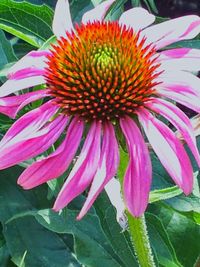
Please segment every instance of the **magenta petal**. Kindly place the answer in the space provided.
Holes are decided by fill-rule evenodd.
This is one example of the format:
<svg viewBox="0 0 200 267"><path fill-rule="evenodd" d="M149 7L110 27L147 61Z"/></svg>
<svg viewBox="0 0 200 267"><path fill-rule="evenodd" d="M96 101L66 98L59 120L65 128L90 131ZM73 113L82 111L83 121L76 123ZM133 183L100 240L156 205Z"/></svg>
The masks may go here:
<svg viewBox="0 0 200 267"><path fill-rule="evenodd" d="M66 126L67 120L68 120L64 115L59 116L47 125L42 128L38 131L33 133L26 137L26 139L20 138L16 136L7 142L6 145L2 146L0 150L0 169L8 168L9 167L40 154L48 149L59 137L63 131Z"/></svg>
<svg viewBox="0 0 200 267"><path fill-rule="evenodd" d="M9 76L9 79L12 80L19 80L30 77L37 76L41 76L45 74L45 70L43 68L42 70L35 68L31 67L33 68L28 68L20 70Z"/></svg>
<svg viewBox="0 0 200 267"><path fill-rule="evenodd" d="M74 157L81 140L82 135L84 126L83 122L76 118L74 118L71 123L68 129L65 139L62 144L58 147L56 151L46 158L45 158L34 163L24 171L21 175L18 180L18 184L24 187L22 188L28 189L32 188L50 180L58 177L63 174L68 167Z"/></svg>
<svg viewBox="0 0 200 267"><path fill-rule="evenodd" d="M199 166L200 166L200 157L196 142L195 136L194 135L194 131L191 123L188 117L177 107L173 104L164 100L156 98L152 98L150 102L146 103L146 107L147 107L161 115L171 122L180 132L183 137L187 143L189 147L193 153Z"/></svg>
<svg viewBox="0 0 200 267"><path fill-rule="evenodd" d="M87 198L82 209L77 218L79 220L85 215L92 205L97 197L103 189L108 182L113 178L117 171L118 166L119 162L119 155L118 144L115 135L114 129L111 123L105 123L104 127L102 148L99 164L97 171L95 175Z"/></svg>
<svg viewBox="0 0 200 267"><path fill-rule="evenodd" d="M101 122L93 122L90 129L88 133L83 147L81 153L72 170L57 198L53 208L56 212L57 211L63 208L73 199L84 191L92 181L97 170L98 165L100 156L100 149L101 127Z"/></svg>
<svg viewBox="0 0 200 267"><path fill-rule="evenodd" d="M42 98L48 96L48 91L46 90L40 90L32 92L17 96L12 96L1 98L0 99L0 113L2 113L14 119L19 110L21 110L23 107L32 102Z"/></svg>
<svg viewBox="0 0 200 267"><path fill-rule="evenodd" d="M180 48L176 49L173 49L164 51L159 53L159 59L162 63L161 67L162 69L171 71L176 70L196 71L200 71L200 49Z"/></svg>
<svg viewBox="0 0 200 267"><path fill-rule="evenodd" d="M173 131L169 129L166 125L157 119L152 116L148 111L144 110L140 110L138 113L139 120L142 125L146 135L152 147L160 160L162 164L175 182L184 192L186 194L192 193L193 185L193 172L190 160L182 144L175 135Z"/></svg>
<svg viewBox="0 0 200 267"><path fill-rule="evenodd" d="M124 181L124 196L127 207L129 211L133 216L137 217L141 216L144 212L148 204L149 195L152 177L152 171L151 162L148 150L143 137L138 127L134 121L127 116L119 121L123 132L125 136L130 158L128 166L125 174Z"/></svg>
<svg viewBox="0 0 200 267"><path fill-rule="evenodd" d="M23 57L9 69L8 73L8 77L12 79L13 75L17 72L23 70L31 68L35 69L42 70L46 67L46 63L45 62L47 58L47 56L51 54L51 53L52 52L43 50L44 51L34 51L30 52L26 55Z"/></svg>
<svg viewBox="0 0 200 267"><path fill-rule="evenodd" d="M58 109L59 108L54 105L52 105L51 101L49 101L38 108L27 113L17 120L7 132L4 136L0 143L0 150L8 143L14 141L12 140L19 141L24 140L28 138L30 138L30 136L36 132L45 125L51 117L55 114Z"/></svg>
<svg viewBox="0 0 200 267"><path fill-rule="evenodd" d="M159 79L157 80L162 82L161 84L157 86L156 91L157 89L157 94L171 99L186 106L191 109L199 113L200 111L200 89L199 91L200 85L200 79L192 74L187 72L181 71L171 72L167 71L160 75Z"/></svg>

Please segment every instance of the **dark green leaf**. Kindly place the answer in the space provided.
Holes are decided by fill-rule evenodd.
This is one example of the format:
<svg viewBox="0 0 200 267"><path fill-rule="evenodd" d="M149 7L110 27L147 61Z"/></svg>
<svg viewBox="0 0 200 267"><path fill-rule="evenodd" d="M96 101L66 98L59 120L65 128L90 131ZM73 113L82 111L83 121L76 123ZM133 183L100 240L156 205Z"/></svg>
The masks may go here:
<svg viewBox="0 0 200 267"><path fill-rule="evenodd" d="M53 11L49 7L45 5L39 6L23 1L18 3L11 0L0 0L0 28L22 39L30 44L34 46L39 47L53 34L51 28L52 21L53 17Z"/></svg>
<svg viewBox="0 0 200 267"><path fill-rule="evenodd" d="M123 231L123 230L120 226L116 220L116 213L106 194L107 193L102 193L98 198L95 203L95 208L98 216L100 220L100 222L105 234L110 242L111 245L117 256L120 260L121 262L121 266L127 266L125 267L133 266L131 267L138 266L133 250L133 245L132 245L128 231Z"/></svg>
<svg viewBox="0 0 200 267"><path fill-rule="evenodd" d="M66 244L57 234L47 230L38 223L32 215L36 213L38 208L44 208L53 204L47 202L46 198L47 194L47 190L46 186L38 187L37 189L29 191L25 191L16 185L17 178L23 169L19 167L14 167L0 172L1 183L0 192L0 221L3 223L4 231L3 231L7 246L14 262L19 266L23 261L24 256L24 260L25 266L32 267L36 267L40 266L45 267L80 267L80 266L66 245Z"/></svg>
<svg viewBox="0 0 200 267"><path fill-rule="evenodd" d="M71 233L74 237L75 245L75 249L76 255L79 261L85 265L95 267L109 266L110 267L121 267L121 265L117 262L113 256L114 253L104 234L102 229L99 223L98 217L94 214L88 214L84 219L80 221L76 221L77 211L66 209L60 213L56 213L51 210L46 209L39 211L36 217L39 223L40 223L48 229L55 232L60 233Z"/></svg>
<svg viewBox="0 0 200 267"><path fill-rule="evenodd" d="M12 47L10 43L6 38L4 33L1 29L0 32L0 69L6 64L11 62L16 61L17 58L16 57L14 54Z"/></svg>
<svg viewBox="0 0 200 267"><path fill-rule="evenodd" d="M176 257L176 255L173 247L169 239L167 232L166 232L162 223L159 218L152 214L148 213L147 213L145 217L146 217L148 230L151 244L158 260L159 264L161 264L161 266L174 267L179 267L181 266Z"/></svg>

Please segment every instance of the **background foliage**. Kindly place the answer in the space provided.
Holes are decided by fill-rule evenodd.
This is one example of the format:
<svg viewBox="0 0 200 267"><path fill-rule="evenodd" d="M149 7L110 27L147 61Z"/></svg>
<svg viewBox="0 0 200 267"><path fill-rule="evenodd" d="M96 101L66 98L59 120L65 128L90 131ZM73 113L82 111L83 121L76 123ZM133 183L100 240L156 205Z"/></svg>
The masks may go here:
<svg viewBox="0 0 200 267"><path fill-rule="evenodd" d="M0 267L7 267L78 267L82 266L89 267L138 267L127 228L123 231L116 221L116 211L110 204L106 194L102 193L89 213L81 222L75 220L76 216L86 196L79 197L60 213L56 213L51 210L52 204L65 176L33 190L25 191L16 185L17 178L30 161L26 161L21 165L0 172L1 183L0 190ZM193 193L187 198L174 185L169 177L160 164L156 156L152 152L152 158L154 174L149 208L146 214L147 225L151 243L157 266L164 267L186 267L199 266L198 259L200 252L200 195L199 188L200 174L191 156L194 167L195 186ZM36 0L24 1L0 0L0 81L4 83L7 70L11 65L28 52L48 45L52 40L52 34L51 26L56 0ZM133 6L143 5L157 15L157 21L163 20L153 0L133 1L118 0L107 16L108 19L117 19L123 11ZM80 22L82 14L102 1L99 0L71 0L70 5L73 21ZM0 114L0 134L3 135L14 121ZM186 47L200 48L200 39L177 43L175 47L188 46ZM121 168L119 172L119 177L122 173L127 161L127 155L122 150L121 157ZM30 105L26 109L26 111L34 107ZM198 145L200 150L200 138L198 138Z"/></svg>

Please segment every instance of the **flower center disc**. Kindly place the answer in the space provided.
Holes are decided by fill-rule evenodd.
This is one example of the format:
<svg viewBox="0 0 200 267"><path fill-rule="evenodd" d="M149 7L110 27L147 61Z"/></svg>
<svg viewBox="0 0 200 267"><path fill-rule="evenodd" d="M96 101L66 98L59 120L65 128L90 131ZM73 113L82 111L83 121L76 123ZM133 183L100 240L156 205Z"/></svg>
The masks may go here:
<svg viewBox="0 0 200 267"><path fill-rule="evenodd" d="M135 33L132 29L121 26L116 22L94 22L86 25L76 26L76 33L71 34L67 33L67 38L61 38L58 42L58 44L53 46L52 52L48 59L45 78L51 94L64 113L68 115L78 115L87 121L96 119L101 121L108 120L114 120L127 114L133 114L136 108L143 105L154 92L154 88L157 83L153 80L160 74L155 72L159 64L156 63L155 50L150 46L144 46L145 40L139 41L139 33Z"/></svg>

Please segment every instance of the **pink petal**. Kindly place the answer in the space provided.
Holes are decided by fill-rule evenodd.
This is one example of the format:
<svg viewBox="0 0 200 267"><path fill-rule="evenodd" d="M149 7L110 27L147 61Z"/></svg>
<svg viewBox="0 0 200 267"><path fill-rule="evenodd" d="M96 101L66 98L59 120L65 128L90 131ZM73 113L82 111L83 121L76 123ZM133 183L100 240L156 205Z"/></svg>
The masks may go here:
<svg viewBox="0 0 200 267"><path fill-rule="evenodd" d="M143 137L135 122L127 116L121 119L120 122L121 127L126 140L127 145L129 153L130 160L125 174L124 181L124 196L127 207L129 211L133 216L137 217L141 216L144 212L148 204L149 195L152 177L152 171L151 162L148 150Z"/></svg>
<svg viewBox="0 0 200 267"><path fill-rule="evenodd" d="M44 69L46 67L46 63L45 62L47 58L47 56L51 54L51 52L46 50L42 50L44 51L34 51L30 52L22 58L9 69L8 76L10 79L18 71L30 68L34 68L40 70Z"/></svg>
<svg viewBox="0 0 200 267"><path fill-rule="evenodd" d="M52 28L54 33L57 37L57 38L66 36L66 32L70 32L75 30L74 29L72 21L70 12L70 8L68 0L58 0L56 6L55 11Z"/></svg>
<svg viewBox="0 0 200 267"><path fill-rule="evenodd" d="M199 91L200 85L200 79L192 74L190 73L181 71L171 72L168 71L159 76L160 81L162 82L161 84L157 86L157 94L169 98L182 104L186 106L191 109L195 110L196 112L200 112L200 89Z"/></svg>
<svg viewBox="0 0 200 267"><path fill-rule="evenodd" d="M81 140L82 135L84 126L83 122L76 118L74 118L71 123L68 129L65 140L63 142L57 149L54 153L47 157L34 163L24 171L18 179L18 183L26 189L30 189L50 180L58 177L64 173L69 166L74 157Z"/></svg>
<svg viewBox="0 0 200 267"><path fill-rule="evenodd" d="M194 134L194 131L191 123L188 117L178 108L173 104L164 100L155 98L152 98L150 102L146 103L146 105L144 105L157 113L161 115L171 122L179 131L187 143L189 147L193 153L199 166L200 166L200 156L197 148L196 141Z"/></svg>
<svg viewBox="0 0 200 267"><path fill-rule="evenodd" d="M151 24L155 21L155 16L151 14L146 10L142 8L138 7L136 7L124 12L121 16L119 20L119 23L127 26L133 28L134 31L138 31L142 29L143 29Z"/></svg>
<svg viewBox="0 0 200 267"><path fill-rule="evenodd" d="M198 49L183 48L179 48L177 49L173 49L164 51L160 53L159 59L162 63L161 68L165 70L171 70L169 71L178 70L195 71L199 71L200 69L200 50Z"/></svg>
<svg viewBox="0 0 200 267"><path fill-rule="evenodd" d="M0 97L8 96L10 94L17 92L17 91L32 87L37 86L35 85L45 84L46 82L45 78L42 76L38 76L36 77L30 77L19 80L7 80L0 88Z"/></svg>
<svg viewBox="0 0 200 267"><path fill-rule="evenodd" d="M55 114L58 109L58 108L49 101L38 108L27 113L17 120L7 132L4 136L0 143L0 149L2 149L6 144L10 142L14 139L14 140L18 141L19 139L22 140L29 138L30 135L36 132L46 124L51 117Z"/></svg>
<svg viewBox="0 0 200 267"><path fill-rule="evenodd" d="M37 132L31 134L25 139L19 139L16 137L14 138L4 146L0 150L0 169L4 169L17 164L23 161L33 157L42 153L48 149L59 137L63 131L66 126L67 120L66 116L61 115L55 119L46 126L45 126Z"/></svg>
<svg viewBox="0 0 200 267"><path fill-rule="evenodd" d="M148 28L142 31L142 36L146 36L147 38L147 44L152 43L154 43L157 49L159 49L178 41L182 40L191 39L198 35L200 32L200 19L199 17L194 15L189 15L191 16L185 16L167 21L156 25L151 26Z"/></svg>
<svg viewBox="0 0 200 267"><path fill-rule="evenodd" d="M115 1L116 0L107 0L98 5L96 7L89 11L84 14L82 18L82 23L87 24L89 22L99 21L103 21L103 20L107 13L110 7Z"/></svg>
<svg viewBox="0 0 200 267"><path fill-rule="evenodd" d="M161 162L176 184L183 190L186 195L192 192L193 186L193 172L191 164L188 156L185 151L183 146L173 132L163 123L157 119L152 116L149 112L141 109L138 113L139 120L142 125L146 135L151 145Z"/></svg>
<svg viewBox="0 0 200 267"><path fill-rule="evenodd" d="M45 70L43 69L41 70L36 68L30 67L32 68L28 68L20 70L11 75L9 78L13 80L19 80L30 77L37 76L41 76L45 74Z"/></svg>
<svg viewBox="0 0 200 267"><path fill-rule="evenodd" d="M56 212L61 209L68 205L69 202L84 191L92 181L97 170L98 165L100 156L100 146L101 130L101 126L100 122L93 122L90 129L88 133L83 147L81 153L72 170L57 198L53 208Z"/></svg>
<svg viewBox="0 0 200 267"><path fill-rule="evenodd" d="M45 97L48 96L48 91L46 90L40 90L32 92L17 96L12 96L8 97L0 98L0 113L2 113L14 119L19 110L21 110L23 107L32 102Z"/></svg>
<svg viewBox="0 0 200 267"><path fill-rule="evenodd" d="M117 141L115 135L114 129L111 123L105 123L104 127L102 149L98 168L93 180L88 196L77 218L79 220L84 216L91 207L97 197L104 188L105 186L113 177L116 174L119 162L119 153Z"/></svg>

